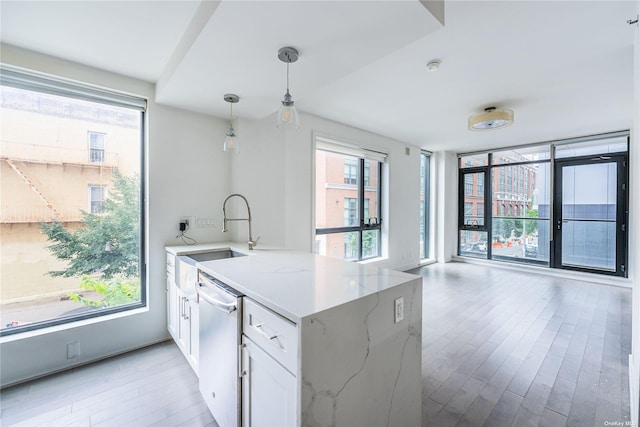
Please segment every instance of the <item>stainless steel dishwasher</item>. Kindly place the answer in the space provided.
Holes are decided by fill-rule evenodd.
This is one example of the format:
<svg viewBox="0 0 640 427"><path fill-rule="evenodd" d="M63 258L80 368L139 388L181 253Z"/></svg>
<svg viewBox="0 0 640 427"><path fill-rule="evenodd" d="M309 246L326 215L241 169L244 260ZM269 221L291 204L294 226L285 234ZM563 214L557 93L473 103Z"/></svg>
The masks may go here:
<svg viewBox="0 0 640 427"><path fill-rule="evenodd" d="M199 327L200 350L199 359L199 387L204 400L216 421L220 427L239 427L241 422L241 379L239 375L240 351L242 328L242 294L209 274L199 270L197 288L200 314Z"/></svg>

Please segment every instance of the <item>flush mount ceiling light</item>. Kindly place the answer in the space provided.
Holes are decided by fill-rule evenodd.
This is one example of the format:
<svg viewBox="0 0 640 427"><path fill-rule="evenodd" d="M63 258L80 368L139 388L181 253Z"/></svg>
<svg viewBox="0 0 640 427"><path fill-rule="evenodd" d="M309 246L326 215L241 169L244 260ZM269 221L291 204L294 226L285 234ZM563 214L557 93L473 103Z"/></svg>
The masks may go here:
<svg viewBox="0 0 640 427"><path fill-rule="evenodd" d="M229 117L230 126L225 138L224 142L223 151L232 151L238 154L239 150L239 141L232 124L232 112L233 104L239 102L239 97L234 94L224 94L224 100L229 103L230 107L230 119Z"/></svg>
<svg viewBox="0 0 640 427"><path fill-rule="evenodd" d="M284 47L278 50L278 57L282 62L286 63L287 70L286 79L286 91L279 110L277 120L277 128L288 128L299 129L299 116L297 110L294 105L294 102L289 92L289 64L297 61L299 56L298 51L292 47Z"/></svg>
<svg viewBox="0 0 640 427"><path fill-rule="evenodd" d="M512 124L514 120L514 114L512 110L504 109L497 109L494 106L485 108L483 112L471 115L468 120L468 128L473 131L480 131L504 128Z"/></svg>

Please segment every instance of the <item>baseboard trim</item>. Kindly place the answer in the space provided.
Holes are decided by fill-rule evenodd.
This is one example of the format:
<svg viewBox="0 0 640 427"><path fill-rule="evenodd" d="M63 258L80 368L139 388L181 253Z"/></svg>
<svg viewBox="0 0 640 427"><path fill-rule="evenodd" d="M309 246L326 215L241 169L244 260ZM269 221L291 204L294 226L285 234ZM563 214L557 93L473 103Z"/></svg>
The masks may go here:
<svg viewBox="0 0 640 427"><path fill-rule="evenodd" d="M631 426L638 426L639 419L640 413L640 390L638 389L640 386L640 372L636 372L635 367L633 354L629 354L629 381L630 403L630 410Z"/></svg>

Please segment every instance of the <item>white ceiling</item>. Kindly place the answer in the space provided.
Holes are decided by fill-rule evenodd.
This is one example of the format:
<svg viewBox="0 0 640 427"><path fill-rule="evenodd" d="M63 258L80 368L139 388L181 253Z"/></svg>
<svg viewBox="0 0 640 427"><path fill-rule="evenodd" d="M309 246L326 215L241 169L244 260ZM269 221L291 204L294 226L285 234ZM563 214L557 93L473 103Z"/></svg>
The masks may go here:
<svg viewBox="0 0 640 427"><path fill-rule="evenodd" d="M633 54L634 29L625 22L636 17L638 1L446 1L444 27L417 1L112 1L1 1L1 42L157 83L157 102L226 118L229 106L222 99L224 93L237 93L241 99L233 114L245 118L262 118L276 111L285 89L285 65L277 59L277 49L289 45L300 50L300 60L291 65L291 91L298 109L433 150L470 151L630 128L632 120ZM467 116L491 105L515 110L515 123L510 128L480 133L467 130ZM428 73L424 65L434 57L443 61L439 71Z"/></svg>

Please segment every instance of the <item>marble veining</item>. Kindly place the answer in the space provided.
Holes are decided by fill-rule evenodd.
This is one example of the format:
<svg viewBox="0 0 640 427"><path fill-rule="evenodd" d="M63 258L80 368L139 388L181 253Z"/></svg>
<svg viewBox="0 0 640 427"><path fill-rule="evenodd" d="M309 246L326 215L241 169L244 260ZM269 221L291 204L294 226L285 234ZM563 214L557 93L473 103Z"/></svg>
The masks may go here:
<svg viewBox="0 0 640 427"><path fill-rule="evenodd" d="M341 306L303 319L301 335L301 426L328 427L348 426L352 427L393 426L419 426L421 414L421 381L419 373L421 369L421 283L413 281L408 284L365 297L347 306ZM402 295L405 301L405 319L395 325L393 317L393 300Z"/></svg>
<svg viewBox="0 0 640 427"><path fill-rule="evenodd" d="M409 322L407 325L407 336L403 344L401 357L399 361L398 371L394 383L391 401L387 415L387 419L386 426L389 426L392 409L394 406L394 401L396 394L398 382L400 379L400 375L404 366L405 352L410 340L413 339L417 341L415 342L421 343L421 330L417 330L414 326L414 322ZM414 301L416 300L416 293L418 288L414 286L412 295L409 301L409 312L411 316L415 316L416 312L413 308ZM419 320L421 323L421 315ZM417 348L421 348L420 344Z"/></svg>

